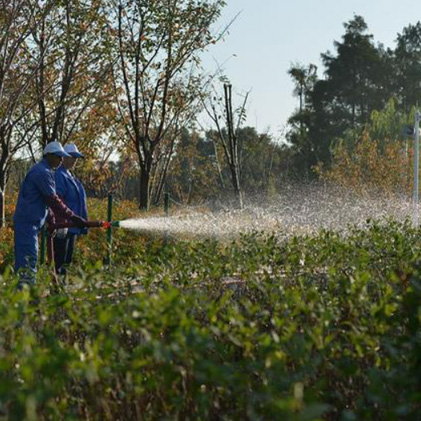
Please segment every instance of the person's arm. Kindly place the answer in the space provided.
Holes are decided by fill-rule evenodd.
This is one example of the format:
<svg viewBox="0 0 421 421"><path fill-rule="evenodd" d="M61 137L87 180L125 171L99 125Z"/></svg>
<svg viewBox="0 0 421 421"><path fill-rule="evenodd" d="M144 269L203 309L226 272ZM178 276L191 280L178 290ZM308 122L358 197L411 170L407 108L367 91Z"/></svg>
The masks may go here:
<svg viewBox="0 0 421 421"><path fill-rule="evenodd" d="M82 228L86 227L86 220L77 215L66 206L63 202L58 196L57 194L52 194L54 195L44 196L44 199L47 205L52 211L56 215L64 219L69 219L75 223L78 228Z"/></svg>

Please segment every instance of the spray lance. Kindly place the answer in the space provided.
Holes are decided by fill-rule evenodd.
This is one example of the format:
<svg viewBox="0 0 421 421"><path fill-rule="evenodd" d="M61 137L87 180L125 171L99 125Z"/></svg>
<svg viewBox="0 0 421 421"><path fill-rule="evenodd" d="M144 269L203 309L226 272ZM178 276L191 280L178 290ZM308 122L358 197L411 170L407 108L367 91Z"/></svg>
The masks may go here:
<svg viewBox="0 0 421 421"><path fill-rule="evenodd" d="M86 227L89 228L102 228L107 229L113 227L115 228L120 227L120 221L113 221L111 222L107 221L103 221L90 220L86 221ZM49 226L49 230L56 230L60 229L73 228L77 226L72 222L70 221L68 222L60 222Z"/></svg>

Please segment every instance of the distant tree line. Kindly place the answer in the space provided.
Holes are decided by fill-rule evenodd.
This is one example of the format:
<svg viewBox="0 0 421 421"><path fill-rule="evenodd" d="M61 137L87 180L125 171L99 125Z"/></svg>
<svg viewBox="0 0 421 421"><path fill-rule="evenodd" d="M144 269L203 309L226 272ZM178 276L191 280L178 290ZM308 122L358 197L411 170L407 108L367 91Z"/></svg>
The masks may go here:
<svg viewBox="0 0 421 421"><path fill-rule="evenodd" d="M176 151L172 157L165 180L164 190L169 193L173 200L184 205L194 205L231 202L233 205L237 205L231 182L231 172L229 166L223 157L224 153L217 139L219 133L215 130L210 130L205 133L192 129L183 128L175 146ZM240 174L242 188L249 198L256 196L270 197L276 194L292 173L288 166L290 149L285 145L274 142L268 133L258 133L255 128L246 126L238 129L239 151L241 162ZM138 199L139 183L135 161L109 161L101 171L95 171L83 172L83 179L89 195L99 197L105 197L109 192L113 192L117 197L132 200ZM162 197L157 195L151 197L151 204L156 206L162 202Z"/></svg>
<svg viewBox="0 0 421 421"><path fill-rule="evenodd" d="M386 49L380 44L376 45L362 17L356 16L346 24L342 39L334 43L335 51L322 54L322 75L314 64L296 64L289 69L300 104L289 120L285 142L276 141L268 133L258 133L254 127L244 127L244 110L226 102L221 112L215 114L217 123L198 131L194 123L210 98L212 76L207 77L200 67L200 54L224 36L225 30L215 33L212 29L226 3L222 0L129 1L59 0L0 0L0 220L3 224L7 190L15 194L27 167L38 158L43 147L50 141L77 142L87 157L78 174L91 195L100 196L113 192L119 196L138 200L140 208L145 209L162 201L164 191L170 192L174 200L189 204L199 203L232 195L275 194L286 181L315 178L332 167L338 145L344 145L351 151L365 131L375 137L381 151L383 139L402 137L402 125L408 124L421 95L421 22L404 28L393 49ZM230 84L222 82L215 88L232 101Z"/></svg>
<svg viewBox="0 0 421 421"><path fill-rule="evenodd" d="M295 171L310 177L316 176L313 167L321 164L328 168L332 164L335 148L344 142L350 149L356 145L365 131L369 131L372 139L377 141L380 147L386 141L405 139L405 127L412 119L414 107L421 104L421 22L407 26L397 36L395 49L386 48L381 44L376 45L362 16L355 16L352 20L344 24L345 32L341 40L334 43L334 52L329 51L321 55L323 65L322 76L318 76L318 70L314 64L293 64L288 72L295 83L295 94L299 99L299 106L290 118L287 139L291 146Z"/></svg>

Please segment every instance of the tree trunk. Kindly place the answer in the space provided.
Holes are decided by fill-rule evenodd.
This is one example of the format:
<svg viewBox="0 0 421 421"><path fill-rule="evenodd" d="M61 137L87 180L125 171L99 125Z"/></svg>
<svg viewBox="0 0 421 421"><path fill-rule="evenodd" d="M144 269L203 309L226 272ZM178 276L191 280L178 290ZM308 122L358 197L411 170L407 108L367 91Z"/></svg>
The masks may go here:
<svg viewBox="0 0 421 421"><path fill-rule="evenodd" d="M149 193L150 175L150 171L146 166L140 169L140 194L139 198L140 208L141 210L145 210L147 211L149 207Z"/></svg>
<svg viewBox="0 0 421 421"><path fill-rule="evenodd" d="M158 182L153 184L153 194L151 194L153 201L153 205L158 205L162 196L169 168L174 151L174 143L170 149L163 158L163 163L162 170L158 174Z"/></svg>
<svg viewBox="0 0 421 421"><path fill-rule="evenodd" d="M8 178L7 175L9 160L10 151L9 150L9 144L8 140L10 139L11 131L7 131L5 126L3 125L0 130L0 143L1 147L0 154L0 227L6 227L5 212L5 198L6 186Z"/></svg>
<svg viewBox="0 0 421 421"><path fill-rule="evenodd" d="M225 104L226 118L226 122L228 134L228 159L230 162L231 177L235 195L238 201L238 205L240 209L243 209L243 199L240 184L240 166L238 152L238 140L236 130L234 126L234 119L232 107L232 85L228 84L224 84ZM243 108L244 109L244 103Z"/></svg>
<svg viewBox="0 0 421 421"><path fill-rule="evenodd" d="M0 228L6 227L5 210L5 191L4 189L0 187Z"/></svg>
<svg viewBox="0 0 421 421"><path fill-rule="evenodd" d="M225 185L223 177L223 175L219 159L217 145L215 141L213 141L213 143L215 154L215 160L218 173L218 177L221 189L225 189Z"/></svg>
<svg viewBox="0 0 421 421"><path fill-rule="evenodd" d="M238 168L234 165L231 166L231 170L233 185L234 193L237 199L237 201L239 209L243 209L243 196L241 188L241 184L240 181Z"/></svg>
<svg viewBox="0 0 421 421"><path fill-rule="evenodd" d="M8 179L8 160L6 156L5 157L7 151L3 151L0 161L0 227L6 227L5 209L6 201L6 190Z"/></svg>

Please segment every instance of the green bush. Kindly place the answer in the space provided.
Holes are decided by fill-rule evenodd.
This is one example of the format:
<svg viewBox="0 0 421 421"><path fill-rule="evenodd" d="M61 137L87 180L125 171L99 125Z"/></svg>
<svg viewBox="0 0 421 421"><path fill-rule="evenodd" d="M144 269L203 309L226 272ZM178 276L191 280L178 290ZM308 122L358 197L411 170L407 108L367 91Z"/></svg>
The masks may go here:
<svg viewBox="0 0 421 421"><path fill-rule="evenodd" d="M329 419L412 420L421 418L420 396L421 362L421 277L419 233L409 222L381 224L369 221L364 229L351 228L348 236L326 231L314 237L295 237L288 240L257 233L245 236L228 244L211 241L175 243L132 238L130 242L122 241L115 253L115 265L107 268L94 261L84 261L72 268L65 288L58 291L50 287L55 283L46 269L40 271L38 284L33 290L15 291L16 280L7 270L2 276L0 290L0 412L5 419L128 419L253 420L266 419L299 420Z"/></svg>

